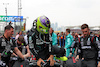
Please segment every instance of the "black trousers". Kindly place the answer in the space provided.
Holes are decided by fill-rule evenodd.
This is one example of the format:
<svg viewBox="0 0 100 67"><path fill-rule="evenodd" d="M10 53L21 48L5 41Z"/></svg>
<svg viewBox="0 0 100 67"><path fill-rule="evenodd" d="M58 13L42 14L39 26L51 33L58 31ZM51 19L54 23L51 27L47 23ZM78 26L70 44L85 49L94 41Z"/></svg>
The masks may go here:
<svg viewBox="0 0 100 67"><path fill-rule="evenodd" d="M83 66L81 67L97 67L97 61L95 60L83 60L81 65Z"/></svg>

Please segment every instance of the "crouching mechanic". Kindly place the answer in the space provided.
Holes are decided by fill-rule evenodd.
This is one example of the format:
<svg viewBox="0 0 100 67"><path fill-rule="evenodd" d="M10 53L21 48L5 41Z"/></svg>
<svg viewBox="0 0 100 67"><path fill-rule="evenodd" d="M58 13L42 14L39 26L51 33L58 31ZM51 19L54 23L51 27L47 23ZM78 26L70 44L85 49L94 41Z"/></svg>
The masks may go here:
<svg viewBox="0 0 100 67"><path fill-rule="evenodd" d="M30 57L30 52L28 44L26 44L26 43L23 36L19 36L16 42L16 45L18 48L22 53L22 54L26 56L27 57L25 58ZM26 52L26 50L27 50L27 51Z"/></svg>
<svg viewBox="0 0 100 67"><path fill-rule="evenodd" d="M15 61L14 61L12 65L14 66L12 67L20 67L20 65L22 65L26 67L29 67L29 63L28 59L27 58L30 57L30 52L28 44L26 44L26 43L23 36L19 36L15 43L16 43L16 45L18 48L22 53L22 54L26 56L25 58L27 59L27 60L24 60L18 57L19 58ZM15 56L16 56L16 55L15 54ZM19 63L20 62L22 63Z"/></svg>
<svg viewBox="0 0 100 67"><path fill-rule="evenodd" d="M0 63L0 67L4 67L8 66L9 67L9 65L10 57L13 52L14 50L15 52L20 58L25 59L23 58L27 56L23 55L22 54L16 46L14 40L12 39L11 38L14 33L13 29L14 29L11 25L7 25L4 30L4 34L3 35L0 39L0 53L1 57L0 55L1 58Z"/></svg>

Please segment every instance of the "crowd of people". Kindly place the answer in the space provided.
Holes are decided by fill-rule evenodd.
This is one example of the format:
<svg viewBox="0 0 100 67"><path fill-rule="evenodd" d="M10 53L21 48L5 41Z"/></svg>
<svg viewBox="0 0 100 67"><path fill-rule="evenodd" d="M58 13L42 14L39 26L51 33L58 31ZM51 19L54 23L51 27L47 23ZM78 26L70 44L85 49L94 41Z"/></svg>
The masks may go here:
<svg viewBox="0 0 100 67"><path fill-rule="evenodd" d="M56 33L57 37L57 45L61 47L64 47L65 46L65 42L66 36L67 36L65 32L58 32L60 33ZM81 33L75 32L71 32L71 36L72 35L74 39L82 37L84 35ZM91 32L89 33L99 38L100 37L100 33L98 32L99 33Z"/></svg>
<svg viewBox="0 0 100 67"><path fill-rule="evenodd" d="M58 67L54 64L56 63L54 59L54 55L55 55L60 58L61 57L65 56L65 57L73 59L73 56L75 61L75 62L79 62L80 59L81 61L81 62L79 66L78 65L75 67L100 67L100 34L94 34L91 32L90 31L89 26L86 24L82 24L81 28L82 34L78 34L78 32L72 32L72 34L70 29L66 29L65 32L57 33L58 34L54 33L53 27L52 29L50 26L50 20L45 16L39 16L33 23L33 27L30 30L25 33L25 32L20 31L16 33L16 36L13 36L14 33L13 26L10 25L12 24L7 25L4 29L4 33L0 38L0 67L20 67L20 63L17 63L30 57L31 53L32 54L36 57L37 62L37 66L34 66L36 67L38 66L41 67L41 63L45 64L45 60L51 64L46 67ZM14 61L16 62L11 63L10 58L13 57L20 57L21 61L18 60L18 62ZM72 64L64 63L68 65L65 67L74 67L76 66ZM24 62L24 65L28 65L26 66L29 67L29 66L28 62ZM30 44L34 45L32 46L34 47L30 47ZM37 25L34 25L35 22L36 24ZM30 38L31 36L31 40ZM68 61L67 59L66 61Z"/></svg>

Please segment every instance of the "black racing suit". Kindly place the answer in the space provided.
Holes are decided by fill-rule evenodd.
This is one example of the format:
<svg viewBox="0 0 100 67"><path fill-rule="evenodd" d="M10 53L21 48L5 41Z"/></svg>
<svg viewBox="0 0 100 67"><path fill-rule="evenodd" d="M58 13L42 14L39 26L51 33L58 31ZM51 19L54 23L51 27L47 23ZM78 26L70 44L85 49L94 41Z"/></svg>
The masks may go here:
<svg viewBox="0 0 100 67"><path fill-rule="evenodd" d="M35 51L33 51L31 52L35 54L37 60L40 58L44 60L48 59L51 54L51 52L49 52L49 45L50 45L52 44L47 44L41 41L41 39L46 42L50 42L49 35L50 34L40 34L36 31L34 35L32 37L32 43L34 44L34 48L37 53L37 54L33 52Z"/></svg>
<svg viewBox="0 0 100 67"><path fill-rule="evenodd" d="M33 48L30 47L31 52L35 55L37 61L39 58L40 58L44 60L46 60L51 56L49 55L53 55L56 54L58 58L59 57L64 56L65 51L64 48L59 48L58 46L54 46L52 45L52 41L50 35L51 34L42 34L35 30L34 32L30 31L28 37L29 37L28 40L29 40L31 36ZM31 41L29 41L29 46L31 43Z"/></svg>

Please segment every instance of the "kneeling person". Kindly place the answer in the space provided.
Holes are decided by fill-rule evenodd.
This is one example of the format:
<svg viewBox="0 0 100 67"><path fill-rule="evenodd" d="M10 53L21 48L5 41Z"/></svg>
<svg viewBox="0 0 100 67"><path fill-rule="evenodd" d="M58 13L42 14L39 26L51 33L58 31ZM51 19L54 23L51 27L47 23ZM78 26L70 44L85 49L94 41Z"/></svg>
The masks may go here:
<svg viewBox="0 0 100 67"><path fill-rule="evenodd" d="M23 36L19 36L17 40L16 45L20 51L21 51L23 55L26 55L26 59L28 57L30 57L30 52L29 47L26 43ZM27 51L26 52L26 50L27 50Z"/></svg>
<svg viewBox="0 0 100 67"><path fill-rule="evenodd" d="M26 58L30 57L30 53L29 46L25 43L24 38L23 36L19 36L16 42L16 45L20 51L21 51L24 56L25 54L25 58ZM20 58L18 58L17 62L16 60L13 66L14 67L20 67L20 65L22 65L26 67L29 67L29 62L25 60L23 60ZM17 56L16 53L15 56ZM19 64L19 62L20 62L20 63Z"/></svg>

